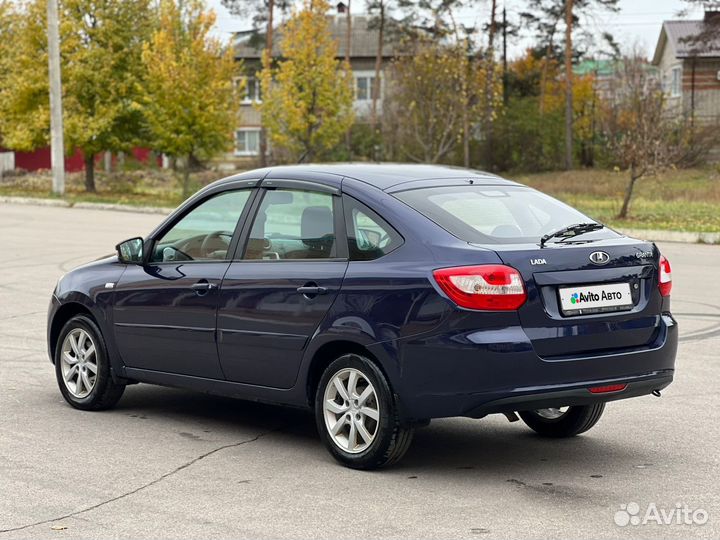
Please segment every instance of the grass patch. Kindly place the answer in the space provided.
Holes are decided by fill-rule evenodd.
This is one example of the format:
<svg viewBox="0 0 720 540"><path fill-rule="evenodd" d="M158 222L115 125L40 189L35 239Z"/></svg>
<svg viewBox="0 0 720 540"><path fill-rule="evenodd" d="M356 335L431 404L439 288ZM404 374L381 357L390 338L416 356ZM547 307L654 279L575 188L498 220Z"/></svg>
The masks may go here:
<svg viewBox="0 0 720 540"><path fill-rule="evenodd" d="M73 203L82 202L90 202L144 206L167 207L174 208L184 201L179 176L168 170L144 169L110 173L96 172L96 193L89 193L84 190L84 173L70 173L66 175L66 191L64 196L60 197L52 193L52 181L50 173L46 172L6 175L0 185L0 195L60 199ZM223 176L220 172L203 171L191 174L191 193Z"/></svg>
<svg viewBox="0 0 720 540"><path fill-rule="evenodd" d="M720 232L720 167L669 171L659 176L640 179L637 184L628 219L620 220L615 218L619 210L627 180L627 173L594 169L531 174L505 175L514 180L529 185L564 201L603 223L620 228L675 230L698 232ZM98 172L96 176L97 193L85 193L83 173L67 174L65 200L72 202L93 202L148 206L175 207L183 201L179 179L171 170L141 169L112 173ZM49 172L6 176L0 185L0 195L57 198L51 192L51 178ZM192 192L223 176L221 172L203 171L191 174Z"/></svg>
<svg viewBox="0 0 720 540"><path fill-rule="evenodd" d="M637 183L628 218L620 220L615 217L620 209L627 180L627 173L598 170L584 170L509 176L514 179L560 199L596 219L611 226L622 228L673 230L700 232L720 232L720 170L715 168L668 171L664 174L640 179Z"/></svg>

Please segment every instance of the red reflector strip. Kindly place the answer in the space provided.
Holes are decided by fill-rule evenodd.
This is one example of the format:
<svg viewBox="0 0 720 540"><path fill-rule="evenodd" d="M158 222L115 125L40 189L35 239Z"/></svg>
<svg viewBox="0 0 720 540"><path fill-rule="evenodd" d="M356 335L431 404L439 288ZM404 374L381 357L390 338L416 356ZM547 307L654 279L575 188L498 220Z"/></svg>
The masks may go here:
<svg viewBox="0 0 720 540"><path fill-rule="evenodd" d="M603 393L616 392L624 390L627 386L627 384L618 384L616 385L612 385L596 387L589 388L590 393Z"/></svg>

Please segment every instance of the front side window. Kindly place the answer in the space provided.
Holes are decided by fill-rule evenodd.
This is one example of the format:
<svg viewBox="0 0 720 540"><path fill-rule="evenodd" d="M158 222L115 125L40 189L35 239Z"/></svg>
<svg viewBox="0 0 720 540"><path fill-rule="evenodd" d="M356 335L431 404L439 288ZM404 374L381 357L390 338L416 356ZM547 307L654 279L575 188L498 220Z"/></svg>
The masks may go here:
<svg viewBox="0 0 720 540"><path fill-rule="evenodd" d="M211 197L193 209L177 222L156 241L151 256L151 262L164 262L210 260L224 260L227 256L230 243L240 216L250 196L250 189L225 192Z"/></svg>
<svg viewBox="0 0 720 540"><path fill-rule="evenodd" d="M333 195L325 193L288 189L275 189L266 191L253 223L244 258L251 260L323 259L333 258L337 256Z"/></svg>
<svg viewBox="0 0 720 540"><path fill-rule="evenodd" d="M538 242L543 235L573 224L595 222L591 218L555 199L532 189L516 186L469 186L447 186L410 190L396 193L395 196L460 239L473 243L513 244ZM618 236L608 228L583 235L581 240L590 240Z"/></svg>
<svg viewBox="0 0 720 540"><path fill-rule="evenodd" d="M236 147L235 151L236 155L251 156L259 154L259 147L260 129L240 129L236 131Z"/></svg>
<svg viewBox="0 0 720 540"><path fill-rule="evenodd" d="M387 254L399 247L403 242L401 235L376 213L363 204L349 196L344 196L343 199L346 218L346 223L350 260L361 261L374 260Z"/></svg>

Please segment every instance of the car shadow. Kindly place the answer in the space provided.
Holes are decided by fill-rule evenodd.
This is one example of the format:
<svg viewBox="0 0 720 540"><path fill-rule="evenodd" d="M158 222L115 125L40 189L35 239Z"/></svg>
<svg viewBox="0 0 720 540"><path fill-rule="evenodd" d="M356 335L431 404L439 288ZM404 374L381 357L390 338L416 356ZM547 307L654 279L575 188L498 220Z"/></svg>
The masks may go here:
<svg viewBox="0 0 720 540"><path fill-rule="evenodd" d="M641 442L626 441L596 433L589 433L569 439L550 439L537 436L521 422L510 423L502 415L493 415L483 419L434 419L429 426L417 429L413 443L402 461L387 471L393 474L406 475L410 478L428 474L438 474L469 478L475 473L505 475L505 481L525 486L522 476L541 476L559 472L564 476L583 476L596 480L613 471L641 466L649 459ZM181 435L190 437L205 432L233 436L239 427L260 433L274 431L273 437L281 437L301 448L324 453L312 413L308 410L258 403L183 390L147 385L130 386L114 411L134 418L158 420L167 419L187 423ZM551 482L540 482L541 489L550 489Z"/></svg>

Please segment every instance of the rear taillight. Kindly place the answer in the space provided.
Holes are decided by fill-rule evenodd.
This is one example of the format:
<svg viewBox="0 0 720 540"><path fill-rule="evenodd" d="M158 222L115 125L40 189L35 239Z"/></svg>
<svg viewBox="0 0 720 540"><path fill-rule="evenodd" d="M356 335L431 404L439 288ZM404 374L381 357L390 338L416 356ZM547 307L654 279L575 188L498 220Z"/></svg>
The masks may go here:
<svg viewBox="0 0 720 540"><path fill-rule="evenodd" d="M665 297L670 296L671 291L672 287L672 276L671 267L669 262L665 256L661 255L659 261L659 288L661 295Z"/></svg>
<svg viewBox="0 0 720 540"><path fill-rule="evenodd" d="M513 268L502 265L480 265L437 269L433 272L434 278L443 291L459 306L467 309L504 311L517 309L526 301L527 297L522 277L518 271Z"/></svg>

